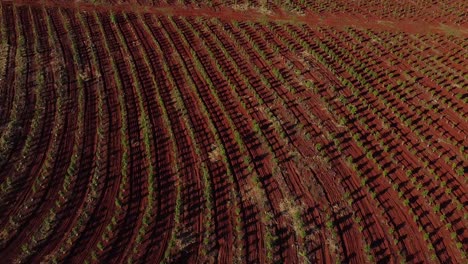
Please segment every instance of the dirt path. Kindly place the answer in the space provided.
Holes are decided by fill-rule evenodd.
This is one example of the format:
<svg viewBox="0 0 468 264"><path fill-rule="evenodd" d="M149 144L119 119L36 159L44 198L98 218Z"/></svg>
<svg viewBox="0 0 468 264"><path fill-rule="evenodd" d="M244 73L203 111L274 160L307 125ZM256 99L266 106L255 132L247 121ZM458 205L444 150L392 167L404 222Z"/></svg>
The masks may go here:
<svg viewBox="0 0 468 264"><path fill-rule="evenodd" d="M101 4L83 3L68 1L54 1L8 0L0 0L0 3L13 3L18 6L24 5L64 8L69 8L81 11L95 12L121 12L146 13L158 15L174 15L187 17L192 16L214 17L226 20L249 21L269 21L312 24L319 25L329 25L340 28L348 27L350 26L360 28L401 32L406 32L412 34L416 34L435 33L468 37L468 22L462 25L446 24L407 19L384 19L377 17L368 17L358 14L328 13L321 15L311 12L301 15L283 12L273 12L267 13L254 9L238 10L228 7L211 7L195 8L188 6L165 6L161 5L157 7L127 4Z"/></svg>

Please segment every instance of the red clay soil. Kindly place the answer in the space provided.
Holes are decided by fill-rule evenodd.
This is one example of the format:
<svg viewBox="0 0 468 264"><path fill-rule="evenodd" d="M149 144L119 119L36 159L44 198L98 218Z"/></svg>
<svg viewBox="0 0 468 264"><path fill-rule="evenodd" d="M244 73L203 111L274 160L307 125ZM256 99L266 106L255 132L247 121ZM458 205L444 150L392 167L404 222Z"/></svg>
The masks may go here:
<svg viewBox="0 0 468 264"><path fill-rule="evenodd" d="M76 208L81 208L86 194L86 185L89 181L89 177L92 173L92 167L85 164L92 164L94 157L94 147L101 153L105 153L103 149L95 142L96 138L97 120L96 112L97 90L96 83L92 82L85 82L85 94L89 95L82 106L85 109L92 109L92 111L86 111L86 115L83 122L82 131L87 131L75 134L75 147L72 156L77 155L79 156L76 166L80 168L74 173L75 179L72 185L74 187L67 189L64 184L61 191L66 195L62 202L67 205L57 209L57 225L54 229L54 232L47 237L44 241L48 241L41 250L41 254L36 255L30 260L33 262L39 261L52 251L63 238L63 234L67 233L78 214L73 214L82 210ZM33 14L37 17L37 25L43 33L42 35L46 35L47 31L45 19L41 19L44 15L43 10L34 10ZM88 52L84 51L84 46L80 46L79 55L84 62L91 63ZM50 42L43 45L50 47ZM83 134L83 137L77 136ZM80 28L73 28L78 30Z"/></svg>
<svg viewBox="0 0 468 264"><path fill-rule="evenodd" d="M122 225L126 227L113 232L105 239L95 236L87 246L92 247L101 242L103 246L103 251L97 253L98 257L110 261L114 261L119 255L113 253L115 250L122 251L123 246L130 242L132 232L136 232L139 226L139 217L143 201L142 195L143 181L146 177L144 152L141 147L142 147L138 122L138 118L140 114L137 106L130 74L127 70L129 66L124 61L121 48L119 53L118 51L119 47L115 44L119 43L124 46L124 43L118 42L114 29L109 23L109 18L105 17L99 16L104 29L106 30L106 40L110 45L110 50L113 54L114 62L117 69L118 77L124 88L121 96L125 95L125 99L126 104L120 106L126 108L127 120L122 120L127 123L127 129L129 146L122 146L128 150L129 157L128 162L127 183L119 188L119 197L121 194L121 209L108 216L114 218L118 225ZM89 249L83 251L82 255L75 256L74 259L82 262L85 258L89 258ZM98 233L103 232L105 225L100 225ZM109 202L114 205L114 200Z"/></svg>
<svg viewBox="0 0 468 264"><path fill-rule="evenodd" d="M456 131L460 133L456 136L447 130L439 131L434 131L433 126L429 126L425 123L420 121L422 119L416 119L416 125L423 131L422 136L427 140L430 145L434 146L438 149L443 150L443 153L448 153L447 156L456 155L458 149L453 145L447 145L443 146L439 141L433 139L442 137L445 134L456 141L462 141L462 138L456 139L459 134L461 138L463 131ZM432 116L436 117L437 113L431 110L424 110L425 105L421 104L421 100L430 100L428 95L421 92L418 96L419 100L416 101L416 96L405 96L406 102L411 102L411 107L415 107L430 114ZM436 165L435 167L443 171L440 173L444 176L453 173L452 169L446 165L442 165L441 161L434 153L429 153L428 149L421 147L416 149L423 155L430 158L432 160L437 160L437 163L441 163ZM364 98L369 98L368 101L373 101L377 99L370 91L363 93ZM464 185L459 182L456 185L460 186L458 190L454 189L460 197L464 197L463 193ZM412 112L407 105L399 103L398 108L403 109L408 113ZM416 168L411 168L412 164L417 164L421 162L417 161L411 161L408 165L412 170L416 170ZM413 90L407 89L401 93L412 94L416 92ZM435 123L442 127L444 125L440 120L442 119L436 119ZM391 95L384 95L389 98L397 103L397 99ZM409 142L417 142L420 140L410 137ZM459 123L461 127L465 126L463 121L459 120L455 123ZM382 89L381 93L389 93ZM406 69L411 69L408 65ZM415 143L416 146L422 144ZM377 57L374 61L378 61ZM407 154L408 158L411 154ZM391 114L386 115L391 117ZM456 118L459 118L458 114ZM451 130L455 130L452 127ZM410 133L409 129L407 133ZM377 122L375 125L378 126ZM445 123L445 127L447 127Z"/></svg>
<svg viewBox="0 0 468 264"><path fill-rule="evenodd" d="M287 176L283 176L289 189L295 196L300 197L304 200L304 204L312 207L314 206L314 202L311 198L307 198L310 194L304 190L304 186L298 184L301 178L306 178L313 177L311 173L306 171L302 171L304 174L299 177L298 173L298 169L296 165L292 160L286 157L290 156L289 151L289 147L285 144L280 145L274 144L284 141L278 138L280 137L276 134L276 138L273 136L275 135L274 131L270 131L265 137L275 150L275 156L279 157L280 166ZM292 137L290 142L301 142L296 134L291 136L288 132L288 137ZM239 57L238 56L239 60L247 61L251 60L252 61L258 60L258 58L243 58ZM272 123L265 116L264 119L256 121L259 123ZM253 78L251 72L247 72L249 77ZM236 57L234 48L231 55ZM242 43L241 46L248 46L248 43ZM223 43L227 43L228 39L224 40L223 38ZM210 27L212 29L216 27L212 24ZM221 36L221 32L217 32L219 35L216 36ZM261 111L255 111L256 115ZM265 69L266 68L264 65L260 65ZM281 118L281 120L286 120L285 118ZM280 116L284 116L283 112ZM223 58L218 60L223 61ZM265 100L266 103L269 100ZM252 96L251 98L256 98Z"/></svg>
<svg viewBox="0 0 468 264"><path fill-rule="evenodd" d="M16 148L11 149L10 158L6 159L8 163L4 164L3 170L1 175L2 181L12 181L14 187L9 189L7 192L7 196L12 193L18 194L21 198L17 198L12 201L3 201L2 220L4 225L8 220L6 218L12 210L19 210L18 205L26 199L26 195L21 195L29 190L28 186L32 185L32 181L23 182L23 187L17 183L29 178L19 173L15 173L14 160L18 159L21 154L25 155L29 153L22 151L24 151L26 140L26 136L22 136L21 138L15 146ZM17 90L26 90L23 98L17 97L17 99L25 100L27 98L33 99L34 95L29 93L27 89L29 88L31 80L35 79L33 67L37 67L35 63L35 57L33 56L34 42L34 38L27 8L23 8L18 16L23 20L25 25L23 28L19 28L24 34L32 38L31 42L27 45L24 46L23 54L29 54L27 61L26 72L21 78L21 81L17 79L15 84L21 87ZM19 137L18 133L25 133L25 135L30 135L32 139L37 140L31 132L26 129L31 129L27 124L31 124L32 120L25 119L27 120L16 125L20 131L14 136ZM34 117L32 114L26 115L28 111L25 109L17 114L16 118L19 120L28 116L32 119ZM30 110L30 113L34 113L34 109L36 100L28 101L34 105ZM24 108L20 102L15 102L16 104L13 108ZM22 125L25 125L24 130L20 129ZM40 125L41 121L35 121ZM16 90L17 95L21 93ZM39 165L38 169L42 167Z"/></svg>
<svg viewBox="0 0 468 264"><path fill-rule="evenodd" d="M108 87L115 87L115 81L110 74L106 74L102 80L102 84L106 98L106 115L101 117L101 124L102 132L108 140L107 143L103 142L98 146L101 151L101 156L107 158L103 162L103 167L99 166L96 172L100 176L98 182L99 196L94 200L87 200L80 209L80 214L76 214L71 223L70 228L83 220L83 230L79 230L80 236L73 238L73 246L67 250L68 254L57 258L63 261L68 261L83 252L90 252L85 248L89 238L101 236L91 234L100 234L104 228L105 223L109 221L111 216L110 214L115 210L114 205L114 201L119 189L120 173L120 163L121 157L120 150L120 134L118 130L112 129L112 127L119 127L121 122L120 112L118 104L118 95L115 89L105 89ZM94 26L89 27L92 38L97 47L96 54L98 58L100 72L108 72L111 68L109 60L103 45L99 45L102 40L97 24L92 24L93 20L90 18L89 23ZM86 196L91 195L87 192Z"/></svg>
<svg viewBox="0 0 468 264"><path fill-rule="evenodd" d="M221 79L220 76L213 76L211 78L218 87L217 91L219 91L221 100L226 110L231 116L236 127L246 143L247 150L251 153L251 158L254 163L256 168L265 168L264 164L272 159L264 154L268 152L264 149L258 147L264 144L262 144L257 137L252 135L250 128L254 125L246 122L248 114L245 111L247 110L238 108L237 110L233 109L234 100L230 100L227 98L236 98L236 96L232 95L230 90L226 89L228 86L225 79ZM206 35L206 31L202 31L206 45L210 46L210 45L216 43L213 41L208 41L211 39ZM267 170L263 171L259 170L258 174L260 178L265 177L262 175L268 175L272 172ZM275 203L280 204L286 198L275 198L280 200ZM285 258L288 259L295 255L289 255L292 253L286 253ZM211 66L208 61L203 61L204 65L208 65L207 68ZM206 71L209 73L215 72L213 68ZM201 54L205 54L199 49L197 53ZM199 28L201 26L194 24L195 28ZM190 30L184 30L184 32L190 32ZM189 43L193 43L193 41L189 39ZM277 211L282 209L273 209ZM207 53L206 56L210 56Z"/></svg>
<svg viewBox="0 0 468 264"><path fill-rule="evenodd" d="M233 153L240 153L240 150L234 140L233 136L226 132L233 130L227 127L228 121L221 119L218 113L222 113L222 109L212 107L218 104L215 103L216 98L210 92L207 88L207 85L203 83L202 78L195 72L191 72L196 69L191 65L186 65L186 67L189 71L188 75L191 76L192 80L196 86L198 92L201 96L198 97L203 99L203 103L213 121L213 125L222 140L222 143L225 149L234 149ZM237 193L240 193L239 185L239 181L242 181L241 176L245 175L246 172L242 165L242 161L241 156L233 156L229 153L227 153L229 167L234 169L233 172L235 188ZM226 235L220 235L225 232L216 232L219 234L217 239L219 244L218 260L223 259L228 260L233 258L232 246L229 242L232 238ZM175 47L183 57L188 56L188 51L184 50L179 50L180 47L184 47L181 44L182 39L176 38L174 34L168 36L170 36L175 45ZM177 32L172 28L173 24L169 21L160 19L161 22L166 31L171 32ZM216 192L218 184L214 184L213 186ZM249 244L252 244L257 241L249 241ZM189 42L194 44L197 42L191 41ZM245 206L241 200L241 206ZM223 183L224 186L227 183ZM221 206L222 209L225 206Z"/></svg>
<svg viewBox="0 0 468 264"><path fill-rule="evenodd" d="M59 221L53 222L57 225L53 227L54 231L35 248L41 249L41 252L48 252L48 248L53 248L56 244L63 236L73 217L72 211L79 206L83 199L86 189L82 187L88 180L87 175L90 175L91 166L82 164L93 164L94 142L96 134L96 111L86 111L87 115L84 117L85 121L83 121L84 125L82 129L89 133L84 133L84 137L77 137L83 133L75 133L75 147L72 155L80 155L79 163L76 166L82 165L76 173L80 177L72 183L73 188L67 189L64 184L60 192L65 196L61 202L68 205L58 209L56 205L52 208L56 213ZM82 107L86 109L95 109L96 97L94 93L95 88L89 82L85 84L86 90L85 94L91 95ZM45 34L42 35L47 35L45 21L42 20L43 16L42 10L32 10L35 17L36 26ZM44 47L50 48L50 43L43 43ZM80 56L86 56L85 52L80 51ZM42 244L45 244L46 248L41 248ZM39 260L42 256L36 256ZM42 37L40 41L45 40ZM73 193L73 199L70 197ZM84 57L82 60L86 60ZM86 152L87 147L88 151Z"/></svg>
<svg viewBox="0 0 468 264"><path fill-rule="evenodd" d="M409 3L399 17L387 8L401 5L384 2L385 10L375 11L376 2L339 5L292 2L302 10L286 12L283 6L270 6L273 11L265 14L255 9L237 10L219 2L215 8L193 4L183 6L145 2L96 4L66 1L1 1L0 45L8 43L7 68L0 81L5 97L0 98L0 142L4 148L0 149L0 254L7 262L114 263L132 262L203 263L302 263L428 262L463 263L466 259L466 189L464 175L467 167L465 143L467 137L464 51L468 34L465 24L457 25L456 14L443 19L442 12L423 17L430 9L414 10ZM9 145L10 122L19 130L16 140ZM261 1L251 1L252 5L259 6Z"/></svg>
<svg viewBox="0 0 468 264"><path fill-rule="evenodd" d="M125 107L127 110L129 149L129 166L128 170L129 180L129 194L125 194L122 204L128 208L122 224L127 227L111 235L102 242L104 248L103 252L98 254L98 257L110 262L118 262L120 257L126 256L128 248L126 244L133 244L140 226L146 201L142 194L147 193L147 187L144 183L148 176L146 160L142 142L142 133L140 128L141 124L136 123L143 110L138 108L138 99L136 85L131 84L140 84L129 73L130 62L124 63L124 56L120 57L118 53L113 53L123 88L123 93L127 103ZM102 21L103 27L112 31L106 30L106 35L112 37L108 39L108 43L117 43L118 39L117 34L117 27L107 26L108 20ZM121 51L126 43L120 41ZM116 17L117 21L122 17ZM115 254L118 251L121 255ZM123 192L127 193L127 189ZM128 73L127 75L122 73Z"/></svg>
<svg viewBox="0 0 468 264"><path fill-rule="evenodd" d="M183 242L194 238L196 240L183 249L186 253L179 257L194 261L198 255L203 236L202 223L203 216L202 213L202 180L198 170L193 168L199 167L199 164L194 162L197 160L195 153L192 153L187 157L190 162L183 166L183 170L187 170L186 179L180 183L182 204L181 220L184 230L179 231L184 235L180 238ZM151 69L155 76L160 76L157 80L158 86L162 87L167 80L163 80L164 76L160 56L155 51L157 47L151 35L143 30L140 22L135 15L128 15L130 21L133 25L135 32L142 41L145 53L150 54L150 63L153 68ZM183 149L192 140L186 135L180 143L179 149ZM146 78L149 74L143 74L147 69L138 70L138 74L141 74L142 78ZM157 105L157 99L154 97L152 105ZM151 87L147 87L147 92L151 92ZM160 142L165 145L170 145L167 143ZM161 186L156 189L161 191ZM159 207L163 205L161 200ZM170 166L166 170L170 171ZM192 173L188 172L192 169ZM161 155L164 155L162 151Z"/></svg>
<svg viewBox="0 0 468 264"><path fill-rule="evenodd" d="M34 35L29 31L30 27L16 27L14 20L24 19L24 16L18 17L17 10L10 9L11 4L6 6L5 16L12 18L10 19L5 19L5 25L11 27L9 31L11 35L7 39L7 45L13 45L12 50L16 52L11 54L12 62L6 65L7 69L4 78L6 88L12 91L6 91L6 101L5 106L0 106L6 111L5 116L5 123L1 125L1 135L4 140L2 144L0 168L1 168L0 177L1 181L6 181L7 175L14 188L12 189L22 189L20 182L24 179L21 174L13 174L14 167L12 165L20 159L21 152L25 147L26 139L29 134L34 116L34 109L36 101L34 91L30 88L31 84L35 78L34 47L34 38L28 43L22 43L21 52L19 49L17 39L17 35L24 35L28 34L30 38ZM19 70L17 66L19 62L20 59L23 70L23 74L18 74ZM25 20L26 24L31 21ZM27 7L22 9L26 11ZM19 87L15 89L11 87ZM7 67L12 66L12 68Z"/></svg>
<svg viewBox="0 0 468 264"><path fill-rule="evenodd" d="M2 22L5 26L7 32L3 32L5 33L7 39L8 51L6 59L5 68L5 73L0 73L1 74L6 76L0 80L1 90L2 96L0 99L0 127L6 125L7 120L10 120L9 116L10 116L13 105L15 94L14 83L16 71L9 69L15 69L16 59L15 61L15 56L17 48L17 42L15 22L15 17L12 12L13 12L13 6L5 4L6 5L2 5Z"/></svg>
<svg viewBox="0 0 468 264"><path fill-rule="evenodd" d="M20 222L20 227L13 238L10 239L5 249L8 254L4 256L9 260L13 256L18 255L20 247L17 245L22 245L25 239L29 239L31 230L34 230L43 220L43 216L50 211L48 210L54 203L45 201L54 201L58 199L58 189L63 179L58 177L58 175L64 175L66 171L67 167L62 164L67 164L71 156L71 152L73 145L73 133L76 116L75 118L73 112L68 112L63 118L63 127L57 127L61 130L55 132L60 136L55 139L58 144L47 149L49 155L53 154L57 155L48 161L47 165L38 164L40 169L36 174L43 175L46 181L37 186L33 189L25 189L30 191L22 196L25 201L41 201L28 207L17 207L15 212L11 213L20 216L27 215L26 219L21 220L25 222ZM77 98L75 86L71 84L69 88L71 98ZM73 102L69 101L64 107L73 107ZM25 19L21 21L25 24ZM30 171L35 172L34 168Z"/></svg>
<svg viewBox="0 0 468 264"><path fill-rule="evenodd" d="M465 24L459 25L447 23L441 23L412 19L381 18L373 15L365 16L358 14L347 15L346 13L324 13L318 14L314 12L307 12L303 15L299 15L278 10L276 12L264 13L256 9L238 10L228 7L223 6L212 8L207 7L195 8L186 6L158 5L157 7L147 6L137 6L133 4L126 3L114 4L98 4L69 1L51 1L19 0L9 1L1 0L6 3L13 2L18 5L53 7L73 9L81 11L94 12L134 12L158 15L169 15L189 17L211 17L228 20L243 21L270 21L281 22L304 23L315 25L325 25L340 28L346 27L367 28L389 31L407 32L413 34L435 33L442 34L454 34L460 36L468 36L468 30Z"/></svg>
<svg viewBox="0 0 468 264"><path fill-rule="evenodd" d="M148 82L142 81L151 76L147 68L143 68L144 64L142 55L136 47L132 47L133 43L138 43L134 36L129 24L124 18L123 16L119 15L117 18L119 22L119 27L125 38L125 42L127 46L127 49L130 53L132 57L132 62L137 72L138 82L140 89L140 95L147 100L150 98L147 93L152 88ZM186 161L191 163L195 160L193 152L192 155L187 155L181 162L182 165ZM166 184L165 181L174 181L169 173L168 175L161 175L162 184ZM182 136L180 143L185 145L191 142ZM181 175L185 178L187 177L184 175L192 175L196 178L196 170L194 170L192 174L182 173ZM126 257L130 249L127 247L125 252L121 254L121 258ZM169 205L172 203L163 201L163 196L159 196L162 204ZM154 115L151 111L147 111L148 116L154 116ZM170 166L165 170L170 172ZM163 126L162 122L157 125ZM155 115L157 116L161 116L161 113ZM131 243L135 243L132 240ZM134 236L137 235L135 232ZM179 151L181 149L179 146ZM190 168L194 169L194 167Z"/></svg>
<svg viewBox="0 0 468 264"><path fill-rule="evenodd" d="M404 159L402 160L408 160L409 156ZM370 91L368 94L367 92L367 95L371 95ZM383 128L378 128L381 129ZM414 160L413 163L414 165ZM413 197L414 197L414 196L413 195ZM440 200L440 197L439 198Z"/></svg>
<svg viewBox="0 0 468 264"><path fill-rule="evenodd" d="M42 164L44 160L47 149L47 143L51 135L47 135L44 131L50 131L52 128L53 114L49 118L45 118L46 114L44 112L43 115L39 115L33 116L33 122L37 122L37 127L33 129L28 133L26 141L30 140L37 143L40 148L35 145L31 148L29 148L29 154L26 148L12 144L10 149L6 148L11 153L1 153L7 156L0 165L2 169L0 173L0 178L3 182L7 181L11 181L13 186L11 189L4 192L4 197L2 197L0 217L1 221L5 221L9 211L15 208L15 203L19 199L15 196L27 190L27 186L32 183L27 179L29 174L25 173L36 163ZM24 162L24 170L16 170L20 172L15 174L14 160L19 160L21 155L36 155L34 159L29 159ZM14 68L7 68L6 76L8 76L15 72ZM47 87L50 97L54 98L53 94L54 90L49 86ZM46 109L53 112L54 105L52 105ZM7 82L5 87L16 87L12 84L7 84ZM41 167L40 165L35 167L38 171ZM8 12L3 15L9 17ZM16 107L22 108L20 103ZM6 5L3 10L8 9ZM20 86L25 84L16 84ZM5 121L10 119L6 117ZM6 96L8 96L8 92L6 92ZM30 175L35 175L34 172ZM13 59L13 66L15 62ZM2 134L4 137L6 134ZM13 136L19 136L17 134ZM23 184L18 183L23 182Z"/></svg>
<svg viewBox="0 0 468 264"><path fill-rule="evenodd" d="M305 211L316 206L315 202L310 198L310 194L304 191L305 186L297 184L299 179L297 172L300 171L299 170L292 160L288 158L288 147L275 130L269 128L269 132L264 134L265 138L269 145L269 147L275 150L275 156L278 160L285 175L290 175L285 179L291 193L298 197L302 197L305 201L304 204L306 204L308 208L304 208ZM253 119L258 124L264 124L267 126L272 127L272 123L263 111L259 111L260 104L252 93L247 91L246 87L239 87L240 91L238 91L240 97L246 100L245 104L250 106L248 110ZM210 25L210 29L213 30L214 36L218 37L221 41L221 43L231 51L231 55L240 59L235 61L237 62L241 60L248 61L248 58L242 58L238 55L230 42L229 38L220 38L224 34L224 33L216 28L220 25L216 24L217 25ZM223 62L222 65L225 71L235 75L229 77L232 79L239 79L232 70L236 67L231 64L227 64L228 58L220 57L222 53L216 51L220 49L214 48L211 50L215 52L218 60ZM302 171L304 173L301 178L306 178L311 177L311 173ZM246 74L252 77L252 71L247 71ZM206 42L209 43L216 43L216 41ZM288 182L293 179L295 183ZM319 257L315 258L318 262ZM293 139L298 141L298 138Z"/></svg>
<svg viewBox="0 0 468 264"><path fill-rule="evenodd" d="M177 139L177 152L181 154L181 159L177 161L179 169L179 176L184 181L175 182L176 185L181 185L181 195L187 193L184 189L185 181L190 182L189 178L200 179L200 173L198 169L196 156L194 148L188 151L187 147L195 144L186 132L187 130L184 120L178 116L175 103L171 98L170 90L159 91L168 114L169 119L172 124L172 132ZM170 233L180 226L173 222L174 218L175 198L173 202L167 201L167 196L171 193L164 194L168 184L173 184L174 179L165 179L161 181L161 195L159 205L161 211L157 216L155 230L150 236L151 242L146 249L144 247L142 252L145 252L143 260L155 259L160 261L164 256L165 250L172 236L179 236L179 233ZM201 222L200 215L194 218L195 222L185 223L183 224L192 225L192 232L197 232L198 235L202 234L201 227ZM162 85L166 85L163 75L160 62L156 62L152 65L158 71L156 76L161 76L161 80L157 81ZM151 36L145 31L147 41L146 45L152 44L153 47L149 47L152 51L157 50ZM161 53L157 52L150 58L162 58ZM186 208L186 204L182 202L181 208ZM185 197L181 197L182 201L187 201ZM195 198L193 202L200 201ZM185 214L185 209L180 213ZM137 24L141 25L140 20ZM175 237L171 239L180 239ZM202 241L199 237L198 241Z"/></svg>
<svg viewBox="0 0 468 264"><path fill-rule="evenodd" d="M324 190L330 207L337 208L338 205L344 192L345 191L338 191L341 189L333 183L337 180L334 180L332 175L337 173L333 172L330 176L330 174L322 173L327 170L325 168L321 168L318 170L313 170L313 174L318 176L317 179L320 184ZM345 260L350 261L354 261L358 263L363 261L363 259L359 260L359 257L350 259L350 255L356 257L356 254L362 253L362 249L356 248L352 248L357 244L353 241L357 234L349 235L348 237L348 232L343 232L342 230L338 230L342 237L342 239L344 238L349 242L343 241L349 251L348 253L345 252L341 253L345 255ZM299 105L295 104L286 103L284 104L289 107L287 108L293 111L294 116L298 117L300 122L304 124L307 123L312 123L304 113L308 112L300 109ZM296 101L284 88L281 92L282 98L286 99L290 102L294 102ZM298 142L296 136L290 142ZM294 194L295 193L301 193L301 191L295 190ZM283 87L278 87L279 90ZM254 32L253 30L248 32ZM263 68L267 68L264 65ZM322 144L325 142L319 142ZM340 218L337 215L336 218ZM297 135L295 132L294 135ZM291 176L288 177L292 178Z"/></svg>
<svg viewBox="0 0 468 264"><path fill-rule="evenodd" d="M395 200L394 198L393 200Z"/></svg>
<svg viewBox="0 0 468 264"><path fill-rule="evenodd" d="M202 159L206 161L208 160L208 153L212 151L211 147L215 144L214 139L213 132L206 127L206 124L209 124L208 117L202 117L205 115L200 110L200 106L195 107L201 103L197 103L195 98L199 98L198 95L194 95L192 91L188 90L188 85L184 82L188 81L182 76L188 76L177 70L177 67L173 67L172 75L177 76L176 81L177 87L181 94L185 94L182 98L187 108L191 114L189 118L193 127L198 127L198 129L194 131L195 137L203 154ZM221 190L225 188L225 184L228 179L224 176L226 169L221 161L208 161L208 170L213 174L214 179L218 178L221 179L222 186L219 186L216 180L213 181L214 191L213 196L217 199L224 199L226 198L216 198L219 194L217 190ZM175 255L175 260L182 258L189 257L196 259L197 255L190 256L187 252L179 256ZM188 228L192 223L191 224L188 218L184 224L184 228ZM160 34L159 34L158 41L169 41ZM196 84L198 79L196 75L190 75ZM229 158L229 163L232 164L233 160ZM230 167L240 168L240 167L235 165ZM205 132L198 130L201 129L205 131ZM165 44L166 48L169 44ZM164 52L164 54L168 54L168 52ZM195 199L192 203L197 201ZM181 62L175 62L178 64ZM222 146L226 147L228 146L224 145ZM238 192L238 186L236 188ZM202 214L202 211L198 212ZM186 219L183 216L182 219ZM194 210L195 208L189 210Z"/></svg>

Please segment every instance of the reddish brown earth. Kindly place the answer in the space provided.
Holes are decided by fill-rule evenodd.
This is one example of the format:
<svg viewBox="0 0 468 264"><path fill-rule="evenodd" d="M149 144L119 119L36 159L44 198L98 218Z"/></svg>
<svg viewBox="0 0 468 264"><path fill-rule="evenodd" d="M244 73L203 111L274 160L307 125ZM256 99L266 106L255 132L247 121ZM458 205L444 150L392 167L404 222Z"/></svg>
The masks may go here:
<svg viewBox="0 0 468 264"><path fill-rule="evenodd" d="M351 12L322 12L318 13L313 10L304 10L302 14L298 14L285 11L279 7L275 8L273 12L264 12L254 7L243 10L236 9L229 6L205 7L207 6L198 7L182 6L166 4L149 5L134 5L133 3L101 4L96 4L84 2L62 1L12 0L4 3L14 2L16 5L39 6L51 8L64 8L89 12L132 12L150 14L158 16L163 15L199 17L213 17L225 20L244 21L266 21L304 23L318 25L325 25L339 28L348 27L371 29L376 29L400 32L407 32L412 34L437 33L448 33L463 36L468 36L468 23L465 19L458 23L453 23L456 21L445 21L441 20L427 21L423 19L388 17L374 13L367 14Z"/></svg>
<svg viewBox="0 0 468 264"><path fill-rule="evenodd" d="M444 1L434 4L429 1L293 1L289 4L270 1L155 1L13 1L0 1L0 239L0 255L6 263L60 262L65 263L151 263L336 263L465 263L468 248L467 223L467 147L468 29L465 1Z"/></svg>

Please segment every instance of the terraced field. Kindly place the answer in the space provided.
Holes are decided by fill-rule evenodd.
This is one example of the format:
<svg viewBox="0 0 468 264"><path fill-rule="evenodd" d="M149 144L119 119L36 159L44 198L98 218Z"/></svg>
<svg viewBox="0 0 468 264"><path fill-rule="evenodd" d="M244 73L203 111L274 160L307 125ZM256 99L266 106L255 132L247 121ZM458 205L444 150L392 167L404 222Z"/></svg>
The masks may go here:
<svg viewBox="0 0 468 264"><path fill-rule="evenodd" d="M468 246L467 124L468 104L468 2L462 1L222 1L27 1L0 1L0 256L3 263L399 263L465 263Z"/></svg>

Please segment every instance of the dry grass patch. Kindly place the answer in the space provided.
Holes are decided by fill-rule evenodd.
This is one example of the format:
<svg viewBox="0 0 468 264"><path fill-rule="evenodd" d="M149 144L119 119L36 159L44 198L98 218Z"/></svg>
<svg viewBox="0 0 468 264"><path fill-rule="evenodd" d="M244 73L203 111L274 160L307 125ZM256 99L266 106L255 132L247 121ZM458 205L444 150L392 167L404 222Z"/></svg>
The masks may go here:
<svg viewBox="0 0 468 264"><path fill-rule="evenodd" d="M211 150L208 154L208 155L210 162L214 163L215 162L220 161L222 160L222 156L220 147L214 144L212 145L211 146Z"/></svg>
<svg viewBox="0 0 468 264"><path fill-rule="evenodd" d="M304 211L304 206L301 204L299 205L288 199L284 199L284 200L280 202L279 206L281 211L291 223L291 225L295 232L300 237L304 238L306 233L304 229L304 225L301 219L301 217Z"/></svg>

